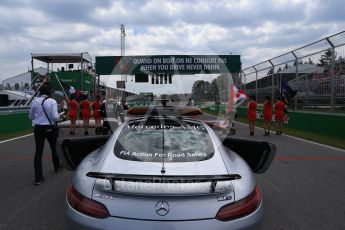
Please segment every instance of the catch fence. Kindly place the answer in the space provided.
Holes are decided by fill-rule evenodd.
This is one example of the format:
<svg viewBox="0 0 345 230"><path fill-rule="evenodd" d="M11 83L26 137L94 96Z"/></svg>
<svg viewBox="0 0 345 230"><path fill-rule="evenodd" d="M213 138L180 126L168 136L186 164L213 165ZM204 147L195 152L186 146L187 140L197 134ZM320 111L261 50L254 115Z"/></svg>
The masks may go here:
<svg viewBox="0 0 345 230"><path fill-rule="evenodd" d="M248 93L256 96L258 103L263 103L265 97L268 96L273 99L280 95L280 89L282 85L284 89L291 89L290 93L286 94L289 109L297 111L309 111L336 112L345 113L345 31L343 31L286 53L241 70L241 76L240 87Z"/></svg>

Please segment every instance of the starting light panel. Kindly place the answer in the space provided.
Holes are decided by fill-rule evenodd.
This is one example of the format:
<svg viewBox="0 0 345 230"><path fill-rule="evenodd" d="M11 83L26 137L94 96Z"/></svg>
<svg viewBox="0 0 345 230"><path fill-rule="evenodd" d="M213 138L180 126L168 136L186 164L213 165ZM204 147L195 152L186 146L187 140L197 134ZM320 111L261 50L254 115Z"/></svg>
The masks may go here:
<svg viewBox="0 0 345 230"><path fill-rule="evenodd" d="M154 74L156 75L151 75L151 84L172 84L172 76L174 75L170 74Z"/></svg>

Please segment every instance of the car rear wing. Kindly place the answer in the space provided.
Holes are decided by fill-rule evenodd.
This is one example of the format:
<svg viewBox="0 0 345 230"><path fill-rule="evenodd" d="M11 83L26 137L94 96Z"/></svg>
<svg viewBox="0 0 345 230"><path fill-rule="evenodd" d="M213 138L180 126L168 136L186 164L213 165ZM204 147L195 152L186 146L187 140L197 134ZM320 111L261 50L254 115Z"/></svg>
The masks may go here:
<svg viewBox="0 0 345 230"><path fill-rule="evenodd" d="M111 173L93 172L87 172L86 176L99 179L105 179L110 181L112 191L116 191L115 185L115 181L141 182L146 183L192 183L211 182L211 191L214 193L218 182L223 181L229 181L241 179L241 176L237 174L221 175L200 175L196 176L186 175L182 176L176 175L177 176L171 175L147 175L125 174L115 174Z"/></svg>

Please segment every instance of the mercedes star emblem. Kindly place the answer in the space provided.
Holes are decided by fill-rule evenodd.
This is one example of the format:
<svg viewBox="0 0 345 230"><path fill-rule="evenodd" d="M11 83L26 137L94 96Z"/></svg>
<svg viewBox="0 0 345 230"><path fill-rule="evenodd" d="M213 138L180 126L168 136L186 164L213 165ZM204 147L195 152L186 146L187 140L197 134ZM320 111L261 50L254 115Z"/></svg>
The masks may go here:
<svg viewBox="0 0 345 230"><path fill-rule="evenodd" d="M159 201L156 205L155 209L157 214L161 216L164 216L168 214L170 209L169 204L165 201Z"/></svg>

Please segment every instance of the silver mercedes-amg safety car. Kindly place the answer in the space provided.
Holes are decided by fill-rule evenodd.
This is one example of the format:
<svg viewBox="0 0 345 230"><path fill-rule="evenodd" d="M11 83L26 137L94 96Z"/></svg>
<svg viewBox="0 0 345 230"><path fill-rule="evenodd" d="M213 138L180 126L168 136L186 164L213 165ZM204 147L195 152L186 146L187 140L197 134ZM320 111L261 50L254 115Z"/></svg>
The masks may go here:
<svg viewBox="0 0 345 230"><path fill-rule="evenodd" d="M221 140L210 127L203 121L181 116L160 116L152 114L145 117L131 119L119 126L111 136L100 136L76 138L68 138L61 140L58 145L58 151L66 168L76 171L66 194L66 208L68 229L119 229L123 230L164 229L194 230L210 229L214 230L247 229L259 229L263 214L263 208L262 199L259 187L252 172L261 173L267 170L275 155L275 147L267 142L238 139L227 137Z"/></svg>

